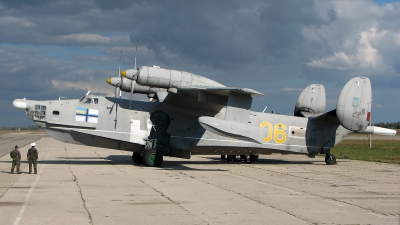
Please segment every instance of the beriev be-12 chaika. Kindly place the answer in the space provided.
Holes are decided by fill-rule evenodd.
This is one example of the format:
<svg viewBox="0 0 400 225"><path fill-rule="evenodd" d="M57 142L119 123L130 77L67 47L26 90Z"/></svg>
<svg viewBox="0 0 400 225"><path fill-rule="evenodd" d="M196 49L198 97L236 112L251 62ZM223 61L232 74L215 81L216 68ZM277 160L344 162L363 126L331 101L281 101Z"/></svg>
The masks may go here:
<svg viewBox="0 0 400 225"><path fill-rule="evenodd" d="M302 91L296 103L293 116L251 111L252 98L263 95L255 90L244 88L227 87L210 79L183 71L166 69L155 66L150 67L144 66L139 69L130 69L122 71L118 77L108 78L107 82L116 87L116 97L107 97L88 94L79 99L38 101L23 99L13 100L14 107L26 110L27 116L40 126L52 137L62 142L129 151L133 152L132 156L134 163L157 167L163 163L163 156L176 157L190 159L191 155L220 155L230 161L239 155L248 157L251 162L255 161L258 155L275 153L290 154L303 154L313 158L318 153L326 154L325 161L327 165L336 164L336 157L329 150L339 143L351 132L386 135L396 135L396 130L370 126L372 95L370 79L366 77L356 77L350 80L341 91L335 110L325 111L326 101L324 85L312 84ZM149 95L152 101L140 101L120 98L120 91Z"/></svg>

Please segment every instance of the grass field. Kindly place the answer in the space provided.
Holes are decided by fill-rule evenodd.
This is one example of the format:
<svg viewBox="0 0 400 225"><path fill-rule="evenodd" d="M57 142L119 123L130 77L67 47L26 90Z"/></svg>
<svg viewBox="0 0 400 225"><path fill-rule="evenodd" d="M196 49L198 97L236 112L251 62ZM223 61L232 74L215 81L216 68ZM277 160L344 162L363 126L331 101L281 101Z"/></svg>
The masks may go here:
<svg viewBox="0 0 400 225"><path fill-rule="evenodd" d="M354 160L359 160L368 161L389 163L396 164L400 164L400 140L373 140L372 145L372 149L369 148L369 140L344 140L343 142L331 149L331 153L335 155L338 160L342 158L346 158Z"/></svg>

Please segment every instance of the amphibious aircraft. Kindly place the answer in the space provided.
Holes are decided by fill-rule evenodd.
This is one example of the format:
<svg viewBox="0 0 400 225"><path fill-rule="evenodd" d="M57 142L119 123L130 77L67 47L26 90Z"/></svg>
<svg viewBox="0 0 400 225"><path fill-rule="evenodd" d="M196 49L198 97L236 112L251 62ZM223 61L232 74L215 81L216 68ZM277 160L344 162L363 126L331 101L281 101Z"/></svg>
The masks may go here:
<svg viewBox="0 0 400 225"><path fill-rule="evenodd" d="M329 150L340 142L351 132L386 135L395 135L397 131L368 125L370 124L372 93L370 80L366 77L354 77L344 86L337 101L336 109L326 112L325 87L320 84L312 84L302 91L295 105L293 116L251 111L252 99L263 94L254 90L245 88L228 87L205 77L182 71L167 69L156 66L145 66L136 69L136 62L134 68L120 72L118 77L108 78L107 82L115 87L116 93L114 98L87 94L79 99L38 101L17 98L13 103L14 107L26 110L27 116L40 126L52 137L62 142L122 150L133 152L132 156L134 163L157 167L163 163L163 156L176 157L190 159L191 155L215 155L228 156L227 161L232 161L237 155L248 156L251 162L255 161L258 155L275 153L288 154L303 154L313 158L318 153L326 154L325 161L328 165L336 164L336 158ZM134 93L147 95L152 101L131 100ZM131 92L131 99L121 98L120 91Z"/></svg>

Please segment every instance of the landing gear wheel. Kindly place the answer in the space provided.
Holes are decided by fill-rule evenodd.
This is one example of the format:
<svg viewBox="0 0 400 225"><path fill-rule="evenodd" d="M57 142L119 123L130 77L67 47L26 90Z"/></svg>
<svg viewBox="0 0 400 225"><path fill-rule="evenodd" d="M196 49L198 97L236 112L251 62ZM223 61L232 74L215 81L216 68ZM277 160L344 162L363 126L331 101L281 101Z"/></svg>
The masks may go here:
<svg viewBox="0 0 400 225"><path fill-rule="evenodd" d="M337 164L336 159L336 157L332 154L326 154L325 161L327 165L332 165Z"/></svg>
<svg viewBox="0 0 400 225"><path fill-rule="evenodd" d="M235 162L236 160L236 155L227 155L227 162Z"/></svg>
<svg viewBox="0 0 400 225"><path fill-rule="evenodd" d="M162 164L163 160L163 157L161 152L157 152L156 149L149 149L151 150L146 150L142 158L144 162L145 165L151 167L158 167Z"/></svg>
<svg viewBox="0 0 400 225"><path fill-rule="evenodd" d="M221 159L223 160L227 157L225 155L221 155Z"/></svg>
<svg viewBox="0 0 400 225"><path fill-rule="evenodd" d="M134 163L137 164L143 164L144 162L142 156L141 157L140 153L136 152L133 152L132 158Z"/></svg>
<svg viewBox="0 0 400 225"><path fill-rule="evenodd" d="M251 163L256 162L256 156L254 155L250 155L249 158L249 162Z"/></svg>

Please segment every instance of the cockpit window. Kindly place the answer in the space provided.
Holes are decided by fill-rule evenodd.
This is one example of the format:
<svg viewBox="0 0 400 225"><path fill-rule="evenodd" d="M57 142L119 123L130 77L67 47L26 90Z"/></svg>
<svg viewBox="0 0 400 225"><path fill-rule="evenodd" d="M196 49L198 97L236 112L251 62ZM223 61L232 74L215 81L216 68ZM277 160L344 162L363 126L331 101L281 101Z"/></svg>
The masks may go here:
<svg viewBox="0 0 400 225"><path fill-rule="evenodd" d="M99 104L99 98L92 96L85 95L83 96L79 99L79 103L82 104Z"/></svg>
<svg viewBox="0 0 400 225"><path fill-rule="evenodd" d="M86 98L84 102L84 104L91 104L92 99L90 98Z"/></svg>

